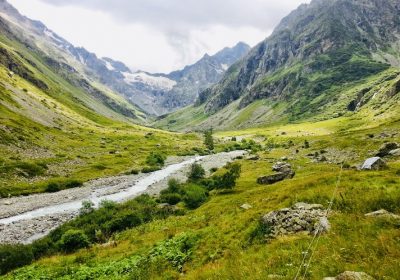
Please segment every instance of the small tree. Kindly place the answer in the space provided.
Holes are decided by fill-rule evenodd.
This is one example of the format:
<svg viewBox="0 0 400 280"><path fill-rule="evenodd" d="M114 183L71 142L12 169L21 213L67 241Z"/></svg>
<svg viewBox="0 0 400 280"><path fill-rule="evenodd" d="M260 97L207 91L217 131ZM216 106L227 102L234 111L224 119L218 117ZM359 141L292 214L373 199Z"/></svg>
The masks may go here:
<svg viewBox="0 0 400 280"><path fill-rule="evenodd" d="M237 163L229 165L228 169L229 169L226 173L221 176L216 177L216 188L219 189L233 189L236 185L236 180L240 177L241 171L241 165Z"/></svg>
<svg viewBox="0 0 400 280"><path fill-rule="evenodd" d="M213 130L211 129L204 132L204 143L208 150L212 151L213 149L214 151L214 147Z"/></svg>
<svg viewBox="0 0 400 280"><path fill-rule="evenodd" d="M309 149L310 147L310 145L308 141L306 139L304 142L304 147L305 149Z"/></svg>
<svg viewBox="0 0 400 280"><path fill-rule="evenodd" d="M200 164L196 163L195 163L191 165L190 172L189 171L188 178L193 181L195 181L204 178L205 174L205 170L204 169Z"/></svg>

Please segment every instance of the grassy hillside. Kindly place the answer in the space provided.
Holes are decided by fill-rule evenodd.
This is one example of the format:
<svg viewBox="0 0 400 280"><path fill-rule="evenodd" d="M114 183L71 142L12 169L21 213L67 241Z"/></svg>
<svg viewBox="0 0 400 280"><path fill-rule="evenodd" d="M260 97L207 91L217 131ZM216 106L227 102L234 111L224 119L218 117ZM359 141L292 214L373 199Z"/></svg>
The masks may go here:
<svg viewBox="0 0 400 280"><path fill-rule="evenodd" d="M219 133L218 137L225 139L235 136L260 141L265 150L259 152L260 160L238 160L242 167L242 175L236 188L230 192L212 192L207 202L197 210L187 210L183 216L175 216L141 225L116 235L114 245L97 245L74 254L58 255L44 259L8 275L5 279L226 279L266 279L272 275L279 275L286 279L293 279L305 251L312 237L304 234L285 236L265 242L259 220L262 215L274 210L292 206L296 202L319 203L327 207L334 192L340 171L339 162L346 162L341 182L333 204L333 211L329 218L332 227L329 233L323 235L314 253L307 279L321 279L327 276L335 276L346 270L363 271L378 279L398 279L400 275L400 250L399 221L388 218L366 218L365 214L382 208L400 215L400 191L398 187L400 164L399 158L388 158L389 169L382 171L363 172L350 168L362 163L366 157L373 156L383 143L389 141L400 141L398 130L400 124L398 117L383 125L370 125L361 120L352 123L343 118L324 122L299 124ZM282 157L287 157L297 173L294 179L267 186L257 185L256 180L259 176L271 173L271 165ZM315 162L307 155L317 153L326 155L327 162ZM247 211L240 208L245 202L253 207ZM309 149L304 146L305 140L309 142Z"/></svg>
<svg viewBox="0 0 400 280"><path fill-rule="evenodd" d="M179 135L150 129L134 124L146 122L146 116L130 104L100 85L96 88L77 73L69 66L51 59L38 50L29 45L24 44L3 30L0 36L0 196L4 197L45 191L48 184L54 182L64 186L73 181L75 186L90 179L123 173L135 169L141 169L144 165L145 159L150 152L156 150L165 154L187 153L200 143L196 135Z"/></svg>

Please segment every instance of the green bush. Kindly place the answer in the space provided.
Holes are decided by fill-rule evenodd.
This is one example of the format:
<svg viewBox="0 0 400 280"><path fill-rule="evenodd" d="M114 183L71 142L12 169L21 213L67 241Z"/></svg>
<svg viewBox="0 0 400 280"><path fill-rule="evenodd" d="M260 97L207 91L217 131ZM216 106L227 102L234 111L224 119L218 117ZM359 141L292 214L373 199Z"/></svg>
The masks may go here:
<svg viewBox="0 0 400 280"><path fill-rule="evenodd" d="M160 153L156 152L153 152L147 157L146 162L149 166L162 166L165 164L166 156Z"/></svg>
<svg viewBox="0 0 400 280"><path fill-rule="evenodd" d="M214 176L213 178L215 182L215 188L220 189L233 189L236 185L236 180L240 177L241 171L241 165L237 163L235 163L227 166L228 170L226 173L221 176Z"/></svg>
<svg viewBox="0 0 400 280"><path fill-rule="evenodd" d="M65 181L54 181L47 184L45 191L48 192L57 192L62 190L80 187L83 185L81 181L75 180L67 180Z"/></svg>
<svg viewBox="0 0 400 280"><path fill-rule="evenodd" d="M196 163L195 163L191 165L190 170L188 176L189 180L195 181L200 179L204 178L205 174L205 170L204 169L200 164Z"/></svg>
<svg viewBox="0 0 400 280"><path fill-rule="evenodd" d="M145 174L161 170L161 168L157 166L147 166L149 167L145 167L142 169L142 173L146 173Z"/></svg>
<svg viewBox="0 0 400 280"><path fill-rule="evenodd" d="M207 193L206 191L203 187L190 184L192 185L187 185L184 190L184 193L183 200L188 208L193 209L197 208L207 200Z"/></svg>
<svg viewBox="0 0 400 280"><path fill-rule="evenodd" d="M161 194L160 197L161 202L170 204L171 205L175 205L179 203L182 199L182 196L178 193L163 193L165 194Z"/></svg>
<svg viewBox="0 0 400 280"><path fill-rule="evenodd" d="M16 268L29 264L33 261L34 257L32 250L30 246L18 245L0 245L0 275L5 274Z"/></svg>
<svg viewBox="0 0 400 280"><path fill-rule="evenodd" d="M63 251L68 252L72 252L79 249L86 248L90 245L89 239L85 233L83 232L84 231L71 229L64 233L61 238L60 243L60 247Z"/></svg>

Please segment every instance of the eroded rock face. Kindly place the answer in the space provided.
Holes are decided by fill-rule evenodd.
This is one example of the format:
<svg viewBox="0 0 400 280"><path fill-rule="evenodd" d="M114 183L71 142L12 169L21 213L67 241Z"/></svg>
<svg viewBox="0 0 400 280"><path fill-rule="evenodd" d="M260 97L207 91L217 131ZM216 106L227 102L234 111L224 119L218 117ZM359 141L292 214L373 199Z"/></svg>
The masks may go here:
<svg viewBox="0 0 400 280"><path fill-rule="evenodd" d="M347 271L335 277L327 277L322 280L374 280L374 278L363 272L355 272Z"/></svg>
<svg viewBox="0 0 400 280"><path fill-rule="evenodd" d="M292 208L285 208L277 211L273 211L263 216L261 220L262 223L268 227L268 237L277 237L277 236L293 234L301 232L316 233L317 230L320 233L329 231L330 225L326 217L326 211L321 204L296 203Z"/></svg>

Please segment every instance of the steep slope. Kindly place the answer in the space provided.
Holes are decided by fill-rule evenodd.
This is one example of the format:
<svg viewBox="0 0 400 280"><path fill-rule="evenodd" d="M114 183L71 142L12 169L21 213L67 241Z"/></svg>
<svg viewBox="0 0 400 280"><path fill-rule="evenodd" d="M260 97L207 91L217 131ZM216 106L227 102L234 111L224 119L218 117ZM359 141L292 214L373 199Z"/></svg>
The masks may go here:
<svg viewBox="0 0 400 280"><path fill-rule="evenodd" d="M293 121L310 118L331 118L369 108L379 112L379 104L372 109L371 102L378 99L384 104L396 104L398 89L398 70L400 58L400 3L396 0L373 1L351 0L314 0L308 5L304 4L281 21L271 36L251 50L245 58L231 67L220 83L200 94L199 107L189 110L202 110L204 114L215 116L223 126L227 124L225 119L230 119L230 125L236 122L242 124L240 118L226 116L227 113L232 115L255 106L258 110L257 119L261 121L253 125L279 121ZM373 83L375 92L370 86L362 86ZM247 122L246 127L253 124Z"/></svg>
<svg viewBox="0 0 400 280"><path fill-rule="evenodd" d="M4 197L41 192L80 186L83 182L96 178L119 174L143 167L146 157L152 152L157 151L164 154L188 153L194 142L198 145L197 137L171 134L136 125L135 123L146 121L146 115L102 84L88 78L83 72L82 64L74 63L74 58L54 47L32 21L27 20L26 25L23 16L16 24L8 20L10 16L4 14L4 8L0 16L0 197Z"/></svg>
<svg viewBox="0 0 400 280"><path fill-rule="evenodd" d="M0 3L0 12L1 22L3 65L10 70L19 74L10 64L10 62L21 65L18 60L27 63L32 67L49 78L55 75L59 78L61 76L66 83L71 87L78 88L84 94L79 94L75 93L76 97L89 108L99 114L121 120L142 121L145 116L142 112L106 87L93 81L92 76L86 75L86 71L85 65L76 60L72 54L74 49L72 45L54 33L40 22L31 20L23 16L12 6L7 1L3 0ZM32 74L23 74L24 78ZM48 70L52 74L47 74ZM41 89L47 89L40 86ZM33 54L34 58L30 58Z"/></svg>

